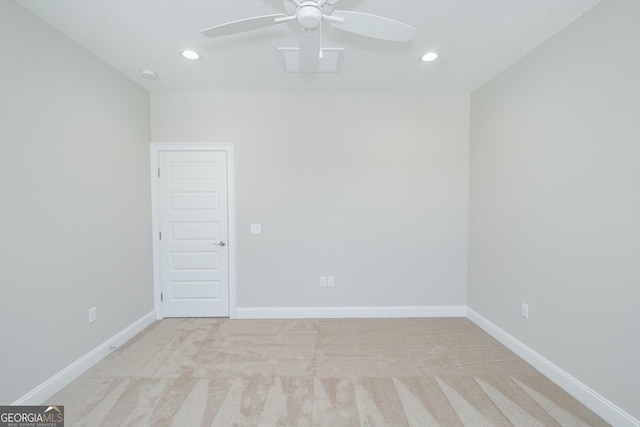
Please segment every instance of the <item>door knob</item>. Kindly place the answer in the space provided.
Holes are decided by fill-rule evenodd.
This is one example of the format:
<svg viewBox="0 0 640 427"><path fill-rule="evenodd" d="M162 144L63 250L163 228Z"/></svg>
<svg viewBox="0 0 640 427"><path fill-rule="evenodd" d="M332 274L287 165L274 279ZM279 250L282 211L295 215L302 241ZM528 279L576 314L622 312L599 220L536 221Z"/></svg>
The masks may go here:
<svg viewBox="0 0 640 427"><path fill-rule="evenodd" d="M221 241L217 243L214 243L214 245L225 246L226 246L226 243L223 241Z"/></svg>

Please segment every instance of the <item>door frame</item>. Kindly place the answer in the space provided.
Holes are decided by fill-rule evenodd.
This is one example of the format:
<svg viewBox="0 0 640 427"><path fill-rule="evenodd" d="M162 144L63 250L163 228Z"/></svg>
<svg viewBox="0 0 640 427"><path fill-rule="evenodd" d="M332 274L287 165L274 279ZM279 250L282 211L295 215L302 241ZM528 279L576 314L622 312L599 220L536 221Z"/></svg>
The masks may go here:
<svg viewBox="0 0 640 427"><path fill-rule="evenodd" d="M151 142L150 147L150 164L152 219L153 275L153 284L154 308L156 315L156 319L163 319L161 295L162 289L159 234L160 230L160 185L158 176L160 153L166 151L210 151L225 152L227 160L228 233L229 305L229 318L233 319L237 318L236 289L236 252L235 248L236 238L235 206L234 165L234 143L187 143Z"/></svg>

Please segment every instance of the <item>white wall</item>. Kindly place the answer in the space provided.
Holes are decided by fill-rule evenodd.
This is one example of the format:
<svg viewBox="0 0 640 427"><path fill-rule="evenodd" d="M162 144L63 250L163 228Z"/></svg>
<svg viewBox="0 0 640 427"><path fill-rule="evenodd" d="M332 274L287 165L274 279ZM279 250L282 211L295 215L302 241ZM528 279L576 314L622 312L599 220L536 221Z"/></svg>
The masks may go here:
<svg viewBox="0 0 640 427"><path fill-rule="evenodd" d="M152 286L148 142L149 138L149 94L10 1L0 1L0 10L0 237L0 404L10 404L152 310ZM89 325L88 308L97 306L98 321Z"/></svg>
<svg viewBox="0 0 640 427"><path fill-rule="evenodd" d="M236 149L236 189L238 277L238 306L243 307L445 306L466 304L466 276L469 96L442 96L429 98L414 96L227 94L183 93L152 93L152 140L156 142L234 142ZM335 288L319 288L319 279L321 275L337 277ZM261 223L263 234L259 236L249 234L250 223Z"/></svg>
<svg viewBox="0 0 640 427"><path fill-rule="evenodd" d="M243 307L443 306L467 305L467 219L470 225L469 306L638 418L639 347L632 314L640 295L639 158L640 66L637 57L639 3L633 0L608 0L471 96L471 208L467 209L470 113L468 96L316 95L157 93L151 96L151 118L148 94L11 2L0 2L0 118L0 193L2 197L0 255L0 329L2 336L0 403L9 404L152 309L148 161L149 119L153 142L235 142L239 305ZM337 277L335 289L320 289L317 279L323 274ZM530 320L519 317L520 301L531 304ZM87 309L98 306L98 323L87 324ZM249 236L250 223L263 223L263 235Z"/></svg>
<svg viewBox="0 0 640 427"><path fill-rule="evenodd" d="M637 309L640 298L640 87L640 3L636 0L606 0L472 95L471 106L469 301L470 307L636 418L640 418L640 350ZM530 304L530 318L526 320L520 316L521 301Z"/></svg>

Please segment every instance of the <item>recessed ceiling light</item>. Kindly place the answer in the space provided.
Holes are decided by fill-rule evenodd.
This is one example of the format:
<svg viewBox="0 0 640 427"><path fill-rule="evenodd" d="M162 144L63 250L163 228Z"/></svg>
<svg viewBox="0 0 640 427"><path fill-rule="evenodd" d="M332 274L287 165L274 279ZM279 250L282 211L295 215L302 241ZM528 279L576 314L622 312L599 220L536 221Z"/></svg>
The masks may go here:
<svg viewBox="0 0 640 427"><path fill-rule="evenodd" d="M186 50L182 51L182 56L187 59L192 60L196 60L200 59L200 55L196 52L191 50Z"/></svg>
<svg viewBox="0 0 640 427"><path fill-rule="evenodd" d="M422 57L422 61L425 62L430 62L434 61L438 58L438 54L434 52L428 52Z"/></svg>

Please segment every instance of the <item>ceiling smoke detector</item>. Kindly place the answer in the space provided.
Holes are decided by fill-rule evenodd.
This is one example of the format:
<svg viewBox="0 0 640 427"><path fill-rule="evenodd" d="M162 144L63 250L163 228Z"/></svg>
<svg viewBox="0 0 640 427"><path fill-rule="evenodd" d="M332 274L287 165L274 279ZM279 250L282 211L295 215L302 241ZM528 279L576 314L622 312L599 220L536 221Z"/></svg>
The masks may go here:
<svg viewBox="0 0 640 427"><path fill-rule="evenodd" d="M142 76L143 77L149 80L155 80L158 78L158 74L152 70L148 69L144 69L140 71Z"/></svg>

